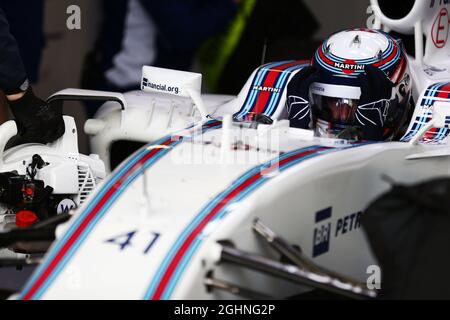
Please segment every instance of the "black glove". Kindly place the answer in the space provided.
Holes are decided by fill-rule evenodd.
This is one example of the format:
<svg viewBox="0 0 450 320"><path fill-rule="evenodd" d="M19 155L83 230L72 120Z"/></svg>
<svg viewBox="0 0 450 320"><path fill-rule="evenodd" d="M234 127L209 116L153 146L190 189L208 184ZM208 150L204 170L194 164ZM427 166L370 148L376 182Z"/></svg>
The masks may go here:
<svg viewBox="0 0 450 320"><path fill-rule="evenodd" d="M30 87L20 99L9 102L12 114L14 115L18 129L18 133L23 143L46 143L53 142L64 134L65 128L62 113L62 103L53 103L49 105L41 99L35 96Z"/></svg>
<svg viewBox="0 0 450 320"><path fill-rule="evenodd" d="M391 100L392 90L394 85L389 79L384 72L378 68L371 65L365 65L365 74L361 74L361 93L357 113L357 118L362 127L364 139L373 140L383 140L383 132L385 127L389 126L390 118L395 110L395 99Z"/></svg>
<svg viewBox="0 0 450 320"><path fill-rule="evenodd" d="M309 88L312 83L318 81L319 77L317 68L313 66L308 66L300 70L290 81L287 87L287 97L286 104L290 126L298 128L309 129L309 125L311 121L311 109L309 101Z"/></svg>

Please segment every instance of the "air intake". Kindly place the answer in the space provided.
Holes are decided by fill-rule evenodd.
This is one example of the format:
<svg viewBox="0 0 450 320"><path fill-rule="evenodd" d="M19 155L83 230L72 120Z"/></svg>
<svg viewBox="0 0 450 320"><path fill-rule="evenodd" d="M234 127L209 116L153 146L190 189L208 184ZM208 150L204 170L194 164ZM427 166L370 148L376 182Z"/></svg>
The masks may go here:
<svg viewBox="0 0 450 320"><path fill-rule="evenodd" d="M88 165L78 165L78 182L79 188L78 195L76 199L76 202L78 206L82 204L88 197L90 194L95 188L97 184L91 170Z"/></svg>
<svg viewBox="0 0 450 320"><path fill-rule="evenodd" d="M390 19L397 20L401 19L407 16L411 11L415 4L415 0L403 0L399 1L387 0L378 0L378 4L382 12L386 17Z"/></svg>

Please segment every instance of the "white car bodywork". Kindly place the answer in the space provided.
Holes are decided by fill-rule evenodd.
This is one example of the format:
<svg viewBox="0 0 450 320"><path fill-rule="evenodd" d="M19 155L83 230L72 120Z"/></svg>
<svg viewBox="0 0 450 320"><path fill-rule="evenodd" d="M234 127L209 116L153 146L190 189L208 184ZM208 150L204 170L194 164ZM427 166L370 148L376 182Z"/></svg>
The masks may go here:
<svg viewBox="0 0 450 320"><path fill-rule="evenodd" d="M47 165L37 171L35 179L43 181L45 185L53 188L52 194L68 196L58 206L58 212L62 213L80 206L106 175L104 163L97 155L92 154L88 156L79 153L76 125L72 117L64 116L65 132L61 138L54 142L46 145L29 143L15 146L5 151L5 146L10 139L17 134L17 128L14 121L8 121L0 126L0 172L15 172L20 175L25 175L27 168L32 161L32 157L36 154L40 155ZM8 205L0 204L0 232L11 230L11 225L15 225L15 214L9 212ZM0 249L0 258L13 257L19 258L28 256L26 254L16 253L8 249Z"/></svg>
<svg viewBox="0 0 450 320"><path fill-rule="evenodd" d="M92 177L94 185L93 188L106 176L104 164L100 159L98 155L92 154L88 156L79 153L76 126L73 118L64 115L65 126L66 130L64 135L55 142L48 145L34 144L19 145L5 151L2 155L0 168L0 172L17 170L18 174L24 175L27 167L30 162L33 155L38 153L50 164L38 171L35 178L44 181L46 185L52 186L54 194L72 194L77 195L75 203L80 204L85 200L86 196L82 195L87 191L79 186L87 183L84 181L80 181L80 171L86 172L86 177ZM0 127L0 135L3 141L0 143L4 146L3 142L7 142L16 132L14 121L9 121Z"/></svg>
<svg viewBox="0 0 450 320"><path fill-rule="evenodd" d="M407 132L400 142L357 143L313 137L310 131L291 128L283 118L284 90L274 114L275 124L251 128L231 123L229 115L238 111L254 88L252 84L259 70L254 72L237 98L223 104L228 98L219 97L211 104L205 103L207 113L223 121L202 119L201 107L196 121L192 121L193 107L187 99L146 93L125 94L128 110L105 106L96 119L86 124L86 131L93 134L93 149L106 158L108 145L115 139L153 141L132 155L117 168L82 207L71 221L58 229L58 239L17 298L24 299L217 299L237 297L208 283L212 279L217 279L279 298L287 297L308 289L292 282L278 279L269 274L255 272L225 258L224 247L233 247L279 261L281 256L251 230L257 218L290 242L300 246L304 254L321 266L365 283L368 267L376 263L360 227L359 216L368 204L390 187L389 180L407 184L450 175L450 147L448 143L449 130L446 120L450 115L447 84L450 80L448 57L442 58L439 49L430 49L427 42L426 56L412 59L416 108ZM429 35L434 30L431 22L446 5L436 2L433 7L427 7L428 1L417 1L412 13L415 19L407 19L396 30L417 29ZM377 13L385 25L395 29L395 23L390 24L378 9ZM317 283L329 281L331 277L322 274L314 279ZM433 56L440 58L435 68ZM298 69L286 76L291 77Z"/></svg>

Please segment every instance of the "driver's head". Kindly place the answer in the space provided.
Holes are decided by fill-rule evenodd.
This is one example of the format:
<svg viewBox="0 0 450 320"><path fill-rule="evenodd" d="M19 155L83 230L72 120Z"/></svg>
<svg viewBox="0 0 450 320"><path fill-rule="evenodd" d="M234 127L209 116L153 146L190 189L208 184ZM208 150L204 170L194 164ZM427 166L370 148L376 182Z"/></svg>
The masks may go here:
<svg viewBox="0 0 450 320"><path fill-rule="evenodd" d="M342 86L323 83L315 82L310 86L309 95L309 100L312 107L314 118L314 125L317 135L322 136L336 137L340 136L342 130L350 126L355 126L358 119L358 108L361 92L360 88L351 86Z"/></svg>
<svg viewBox="0 0 450 320"><path fill-rule="evenodd" d="M407 58L400 40L395 39L389 35L380 31L367 29L354 29L340 32L333 35L325 41L317 50L312 60L312 66L299 72L299 81L290 88L296 86L298 94L291 94L287 102L296 107L293 97L298 99L302 98L309 103L311 112L309 126L314 128L317 135L322 136L362 140L384 140L391 139L405 123L408 111L411 91L410 78ZM290 118L295 127L297 113L290 108Z"/></svg>

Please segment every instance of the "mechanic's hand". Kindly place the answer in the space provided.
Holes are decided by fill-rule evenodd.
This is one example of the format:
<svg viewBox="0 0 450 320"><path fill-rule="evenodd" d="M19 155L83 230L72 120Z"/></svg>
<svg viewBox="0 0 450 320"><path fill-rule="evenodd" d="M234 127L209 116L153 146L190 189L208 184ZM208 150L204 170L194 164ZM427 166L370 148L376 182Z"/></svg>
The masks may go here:
<svg viewBox="0 0 450 320"><path fill-rule="evenodd" d="M15 118L17 124L19 137L20 137L23 143L46 143L53 142L64 134L65 128L62 113L62 103L57 103L49 105L41 99L35 96L30 86L22 97L13 101L9 101L11 111Z"/></svg>
<svg viewBox="0 0 450 320"><path fill-rule="evenodd" d="M313 66L307 66L300 70L289 82L287 89L287 98L286 103L289 122L290 120L290 126L298 128L308 129L311 121L311 106L309 102L309 88L312 83L318 81L319 77L317 68Z"/></svg>

